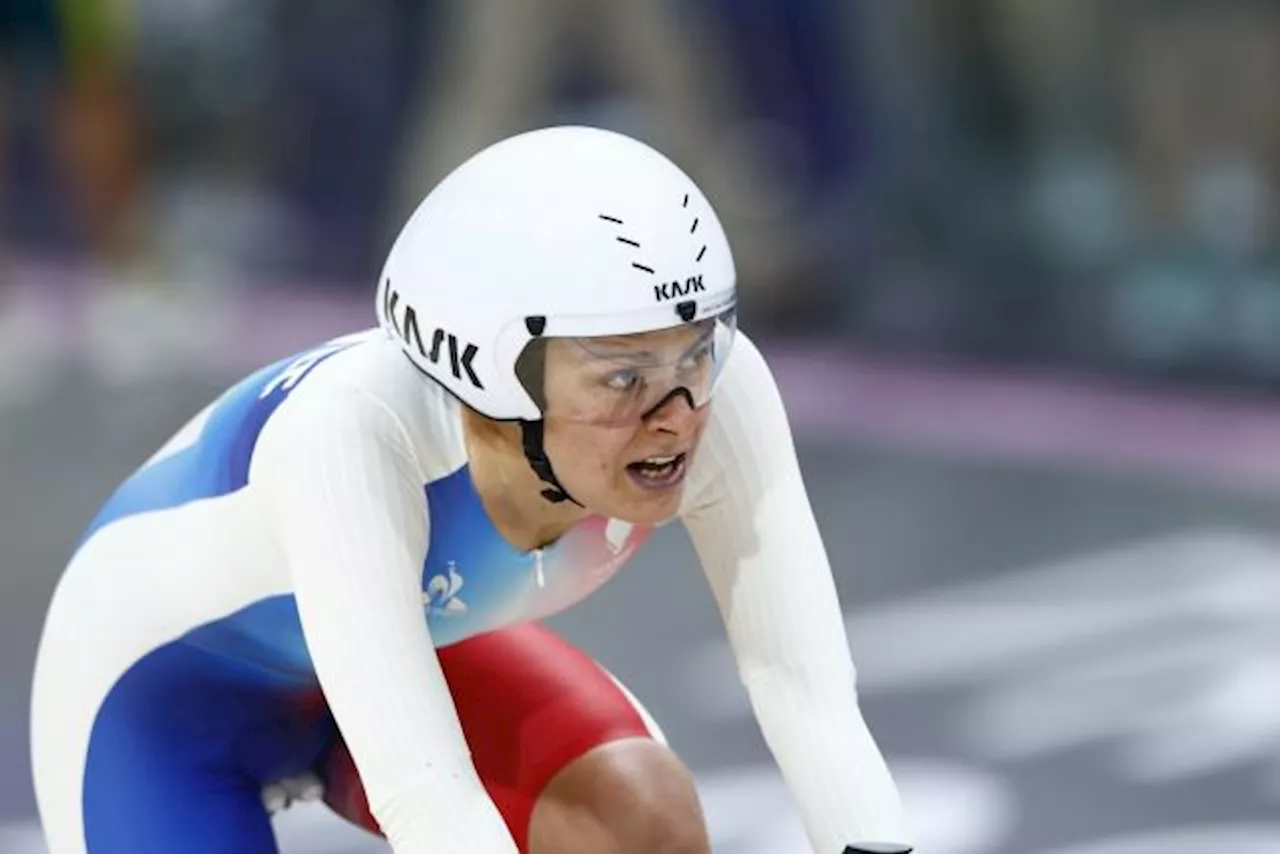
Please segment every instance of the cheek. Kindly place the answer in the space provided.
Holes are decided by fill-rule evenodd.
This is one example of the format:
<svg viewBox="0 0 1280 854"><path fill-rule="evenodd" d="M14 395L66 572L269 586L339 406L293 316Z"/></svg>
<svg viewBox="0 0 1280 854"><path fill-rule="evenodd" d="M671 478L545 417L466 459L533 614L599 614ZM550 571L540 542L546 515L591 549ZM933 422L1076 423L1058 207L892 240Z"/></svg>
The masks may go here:
<svg viewBox="0 0 1280 854"><path fill-rule="evenodd" d="M598 476L619 467L623 451L628 445L628 436L614 435L613 431L580 425L564 424L562 429L548 432L545 439L549 455L556 461L556 468L559 473Z"/></svg>
<svg viewBox="0 0 1280 854"><path fill-rule="evenodd" d="M696 416L684 430L694 454L698 452L709 424L710 414L706 406L697 412Z"/></svg>

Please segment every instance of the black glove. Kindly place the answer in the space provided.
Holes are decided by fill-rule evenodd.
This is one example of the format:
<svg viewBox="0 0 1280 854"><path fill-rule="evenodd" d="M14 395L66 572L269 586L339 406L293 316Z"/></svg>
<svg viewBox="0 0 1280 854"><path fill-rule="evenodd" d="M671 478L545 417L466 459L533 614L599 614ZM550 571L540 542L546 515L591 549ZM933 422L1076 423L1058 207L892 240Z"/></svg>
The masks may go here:
<svg viewBox="0 0 1280 854"><path fill-rule="evenodd" d="M843 854L912 854L915 848L891 844L870 844L872 845L848 846L844 849Z"/></svg>

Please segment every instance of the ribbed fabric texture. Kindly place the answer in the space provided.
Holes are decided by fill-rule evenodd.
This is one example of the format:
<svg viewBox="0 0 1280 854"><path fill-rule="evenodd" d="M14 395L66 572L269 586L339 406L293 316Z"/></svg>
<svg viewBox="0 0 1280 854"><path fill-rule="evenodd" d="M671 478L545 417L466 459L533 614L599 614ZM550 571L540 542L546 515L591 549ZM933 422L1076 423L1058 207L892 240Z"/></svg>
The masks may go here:
<svg viewBox="0 0 1280 854"><path fill-rule="evenodd" d="M396 854L435 854L454 851L481 854L516 854L516 845L478 778L424 619L420 576L429 541L422 473L401 424L379 400L358 390L327 389L318 394L297 393L264 430L253 480L266 490L271 523L291 570L302 626L317 675L363 781L373 813Z"/></svg>
<svg viewBox="0 0 1280 854"><path fill-rule="evenodd" d="M723 616L737 665L761 729L799 809L815 853L836 854L849 845L906 845L909 835L899 794L858 706L854 668L828 557L804 487L785 410L775 381L758 349L740 336L713 405L713 416L691 475L685 521Z"/></svg>

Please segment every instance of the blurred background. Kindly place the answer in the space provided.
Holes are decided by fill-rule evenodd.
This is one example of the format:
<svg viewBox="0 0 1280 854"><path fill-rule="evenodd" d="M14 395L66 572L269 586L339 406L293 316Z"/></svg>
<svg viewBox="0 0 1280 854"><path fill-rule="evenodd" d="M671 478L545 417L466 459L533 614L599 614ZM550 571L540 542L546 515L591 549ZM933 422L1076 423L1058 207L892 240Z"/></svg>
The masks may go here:
<svg viewBox="0 0 1280 854"><path fill-rule="evenodd" d="M44 606L81 530L111 489L188 416L246 370L333 334L372 325L371 293L383 255L408 211L442 175L480 147L524 128L571 121L616 128L654 143L687 168L718 207L739 258L745 327L768 353L786 398L847 613L867 711L931 854L1122 854L1280 851L1280 242L1276 200L1280 167L1280 3L1261 0L225 0L0 0L0 682L0 854L40 853L25 742L30 669ZM714 610L683 534L669 530L605 591L554 624L610 666L646 702L698 774L719 851L740 854L804 851L801 832L736 683ZM280 821L286 852L383 850L305 807Z"/></svg>

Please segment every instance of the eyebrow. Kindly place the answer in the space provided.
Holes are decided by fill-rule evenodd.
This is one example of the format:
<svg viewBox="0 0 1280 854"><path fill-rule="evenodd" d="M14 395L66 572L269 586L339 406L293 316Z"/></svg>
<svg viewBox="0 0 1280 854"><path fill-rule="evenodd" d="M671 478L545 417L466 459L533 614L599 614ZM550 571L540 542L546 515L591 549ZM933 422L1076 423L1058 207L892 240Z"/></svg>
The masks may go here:
<svg viewBox="0 0 1280 854"><path fill-rule="evenodd" d="M622 349L612 352L597 352L595 348L583 347L591 362L611 361L616 362L662 364L655 353L649 350L636 350ZM704 332L687 347L681 351L679 359L713 339L715 329L711 327ZM602 351L608 351L611 345L603 343L598 345ZM625 349L625 345L618 344L612 345Z"/></svg>
<svg viewBox="0 0 1280 854"><path fill-rule="evenodd" d="M650 351L642 351L620 350L613 353L584 350L588 358L588 362L597 364L603 362L637 364L659 364L655 354Z"/></svg>

